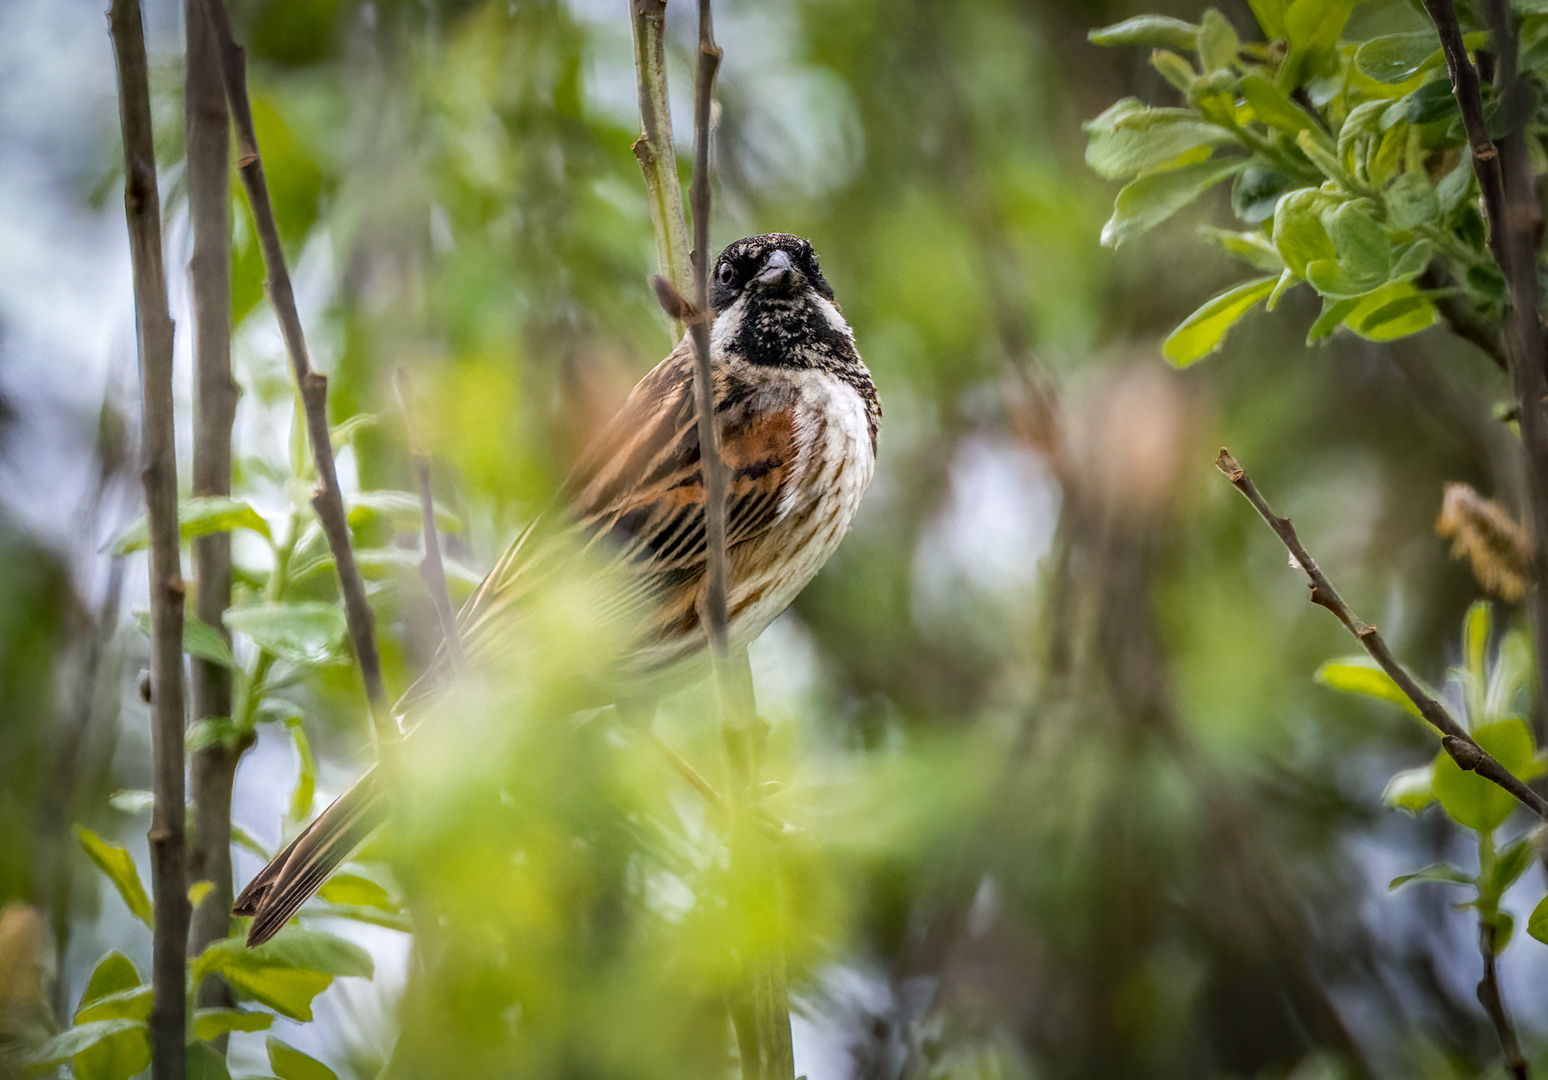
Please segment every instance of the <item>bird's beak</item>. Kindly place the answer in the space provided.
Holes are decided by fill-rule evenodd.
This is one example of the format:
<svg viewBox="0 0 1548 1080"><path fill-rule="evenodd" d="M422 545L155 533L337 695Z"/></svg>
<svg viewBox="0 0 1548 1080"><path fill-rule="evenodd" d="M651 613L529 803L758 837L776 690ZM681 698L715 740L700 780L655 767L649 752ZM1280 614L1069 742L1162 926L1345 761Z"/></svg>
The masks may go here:
<svg viewBox="0 0 1548 1080"><path fill-rule="evenodd" d="M788 253L783 250L776 249L766 260L758 275L757 281L767 286L771 286L787 284L795 274L795 269Z"/></svg>

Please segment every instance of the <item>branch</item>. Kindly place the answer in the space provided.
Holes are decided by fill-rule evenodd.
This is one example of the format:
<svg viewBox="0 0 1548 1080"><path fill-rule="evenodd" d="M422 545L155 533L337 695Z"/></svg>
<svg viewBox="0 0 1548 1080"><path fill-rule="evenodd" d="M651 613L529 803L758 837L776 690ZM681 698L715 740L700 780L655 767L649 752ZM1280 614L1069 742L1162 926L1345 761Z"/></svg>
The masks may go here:
<svg viewBox="0 0 1548 1080"><path fill-rule="evenodd" d="M1500 786L1541 818L1548 821L1548 803L1480 747L1472 737L1441 703L1424 691L1395 658L1375 627L1364 622L1348 607L1299 540L1291 522L1274 514L1244 469L1223 447L1215 464L1252 505L1280 539L1309 580L1312 601L1333 613L1419 710L1424 719L1442 734L1442 746L1463 771L1472 771Z"/></svg>
<svg viewBox="0 0 1548 1080"><path fill-rule="evenodd" d="M722 52L714 43L709 0L700 0L700 37L695 85L695 165L690 194L694 222L693 303L697 315L690 328L695 350L695 388L702 467L706 496L706 570L705 617L712 651L720 662L728 655L726 520L727 479L714 407L714 385L710 341L710 311L708 287L709 224L711 209L711 186L709 172L710 115L714 83Z"/></svg>
<svg viewBox="0 0 1548 1080"><path fill-rule="evenodd" d="M688 239L684 221L667 88L665 53L665 0L630 0L642 134L631 146L643 172L657 250L659 271L683 295L693 286Z"/></svg>
<svg viewBox="0 0 1548 1080"><path fill-rule="evenodd" d="M1513 1022L1505 1006L1497 971L1497 927L1491 923L1480 923L1480 946L1484 963L1484 977L1476 989L1478 999L1488 1013L1500 1040L1505 1066L1514 1080L1529 1080L1528 1064L1522 1052Z"/></svg>
<svg viewBox="0 0 1548 1080"><path fill-rule="evenodd" d="M172 382L174 329L168 308L142 15L139 0L113 0L109 18L116 64L125 167L125 206L133 274L142 403L143 479L150 550L151 664L154 807L149 842L154 900L153 1007L149 1022L154 1080L183 1080L185 1070L186 1012L185 956L189 917L185 872L183 626L184 583L182 579L177 500L177 472Z"/></svg>
<svg viewBox="0 0 1548 1080"><path fill-rule="evenodd" d="M410 388L407 370L400 368L396 374L395 385L403 414L417 477L422 510L425 553L418 570L429 591L441 626L444 643L456 672L460 672L465 664L458 625L451 606L435 521L430 464L430 460L418 440L410 406Z"/></svg>
<svg viewBox="0 0 1548 1080"><path fill-rule="evenodd" d="M1488 0L1483 6L1499 59L1497 83L1501 90L1501 114L1507 133L1498 146L1488 137L1477 72L1467 56L1452 0L1423 0L1440 36L1456 99L1469 140L1489 228L1489 243L1506 283L1508 304L1503 337L1504 351L1513 380L1525 459L1535 563L1548 566L1548 420L1542 407L1548 391L1536 261L1540 218L1535 179L1528 157L1526 127L1532 105L1530 94L1519 78L1516 64L1517 38L1504 0ZM1548 687L1548 589L1538 583L1530 595L1539 688ZM1536 719L1539 739L1548 738L1548 709L1540 696Z"/></svg>
<svg viewBox="0 0 1548 1080"><path fill-rule="evenodd" d="M222 75L238 141L238 168L252 210L265 265L267 291L281 329L304 410L319 486L311 501L335 561L350 634L367 693L378 743L395 742L397 731L388 707L374 632L374 617L354 555L338 480L327 417L327 377L311 369L293 291L258 148L245 81L245 54L234 39L224 0L204 0L219 48Z"/></svg>
<svg viewBox="0 0 1548 1080"><path fill-rule="evenodd" d="M194 421L192 494L197 497L230 495L232 468L232 433L238 394L231 370L231 272L229 198L229 122L215 42L202 0L183 0L186 35L185 117L187 140L187 182L193 242L189 271L194 322ZM190 850L189 883L208 881L213 887L193 914L189 950L191 956L229 935L233 892L230 839L233 777L243 748L219 741L195 751L190 765L194 834ZM226 637L222 616L230 604L232 572L230 532L218 532L193 540L197 617ZM191 699L196 720L232 715L231 672L217 663L191 658ZM204 1007L229 1007L235 1003L228 986L216 976L201 984L198 1004Z"/></svg>

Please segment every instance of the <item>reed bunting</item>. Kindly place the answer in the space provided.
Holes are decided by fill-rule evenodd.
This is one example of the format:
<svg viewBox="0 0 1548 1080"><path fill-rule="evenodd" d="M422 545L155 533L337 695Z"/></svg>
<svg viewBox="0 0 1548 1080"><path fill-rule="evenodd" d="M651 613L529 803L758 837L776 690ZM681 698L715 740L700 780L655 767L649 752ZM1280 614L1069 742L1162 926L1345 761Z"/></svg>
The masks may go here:
<svg viewBox="0 0 1548 1080"><path fill-rule="evenodd" d="M727 526L729 635L734 648L747 645L785 608L825 563L847 531L873 473L881 412L876 389L809 242L795 235L775 233L740 240L724 249L713 270L711 345L717 416L728 477ZM627 675L647 679L704 650L707 638L700 621L706 582L705 494L695 407L693 346L690 334L638 384L582 455L563 493L569 517L587 544L607 546L627 571L627 653L618 661ZM253 946L271 938L385 815L384 792L375 769L327 809L255 877L234 903L235 914L253 916L247 942ZM539 560L528 531L503 556L457 617L463 648L469 664L498 656L502 626L512 624ZM448 664L439 663L398 702L399 719L409 719L433 693Z"/></svg>

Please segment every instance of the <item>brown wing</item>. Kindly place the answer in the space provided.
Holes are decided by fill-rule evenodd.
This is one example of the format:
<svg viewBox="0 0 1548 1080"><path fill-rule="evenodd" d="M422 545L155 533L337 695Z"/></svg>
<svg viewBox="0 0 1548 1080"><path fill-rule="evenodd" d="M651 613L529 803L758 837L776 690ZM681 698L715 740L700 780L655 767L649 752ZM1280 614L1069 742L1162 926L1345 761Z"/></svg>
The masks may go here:
<svg viewBox="0 0 1548 1080"><path fill-rule="evenodd" d="M621 601L630 605L658 603L670 592L691 588L703 574L705 562L705 498L693 389L693 353L685 342L638 383L618 413L586 448L564 490L570 518L590 544L606 544L639 572L640 594ZM727 543L730 550L763 534L789 509L787 493L797 469L794 389L766 385L717 364L716 410L721 429L723 459L728 467ZM492 571L458 618L466 644L499 621L501 612L523 591L521 583L532 578L537 551L520 552L520 540ZM644 638L660 629L660 618L638 611L635 618Z"/></svg>
<svg viewBox="0 0 1548 1080"><path fill-rule="evenodd" d="M573 515L589 536L610 541L620 553L658 574L703 567L705 540L705 498L698 429L693 400L691 352L680 349L643 380L618 414L583 456L567 488ZM779 517L783 496L795 463L794 395L789 389L761 387L722 368L716 372L716 410L722 437L722 457L728 467L727 542L732 547L758 536Z"/></svg>

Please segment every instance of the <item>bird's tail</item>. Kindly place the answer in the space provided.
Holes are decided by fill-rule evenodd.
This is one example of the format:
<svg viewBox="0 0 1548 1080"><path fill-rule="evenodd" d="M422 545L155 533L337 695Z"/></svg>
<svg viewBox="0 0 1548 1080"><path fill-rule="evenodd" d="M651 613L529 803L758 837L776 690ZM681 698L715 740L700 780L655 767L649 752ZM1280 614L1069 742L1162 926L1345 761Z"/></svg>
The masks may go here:
<svg viewBox="0 0 1548 1080"><path fill-rule="evenodd" d="M250 946L260 945L275 935L301 906L364 841L387 814L377 769L372 770L328 807L252 879L233 904L233 914L253 916L246 943Z"/></svg>

